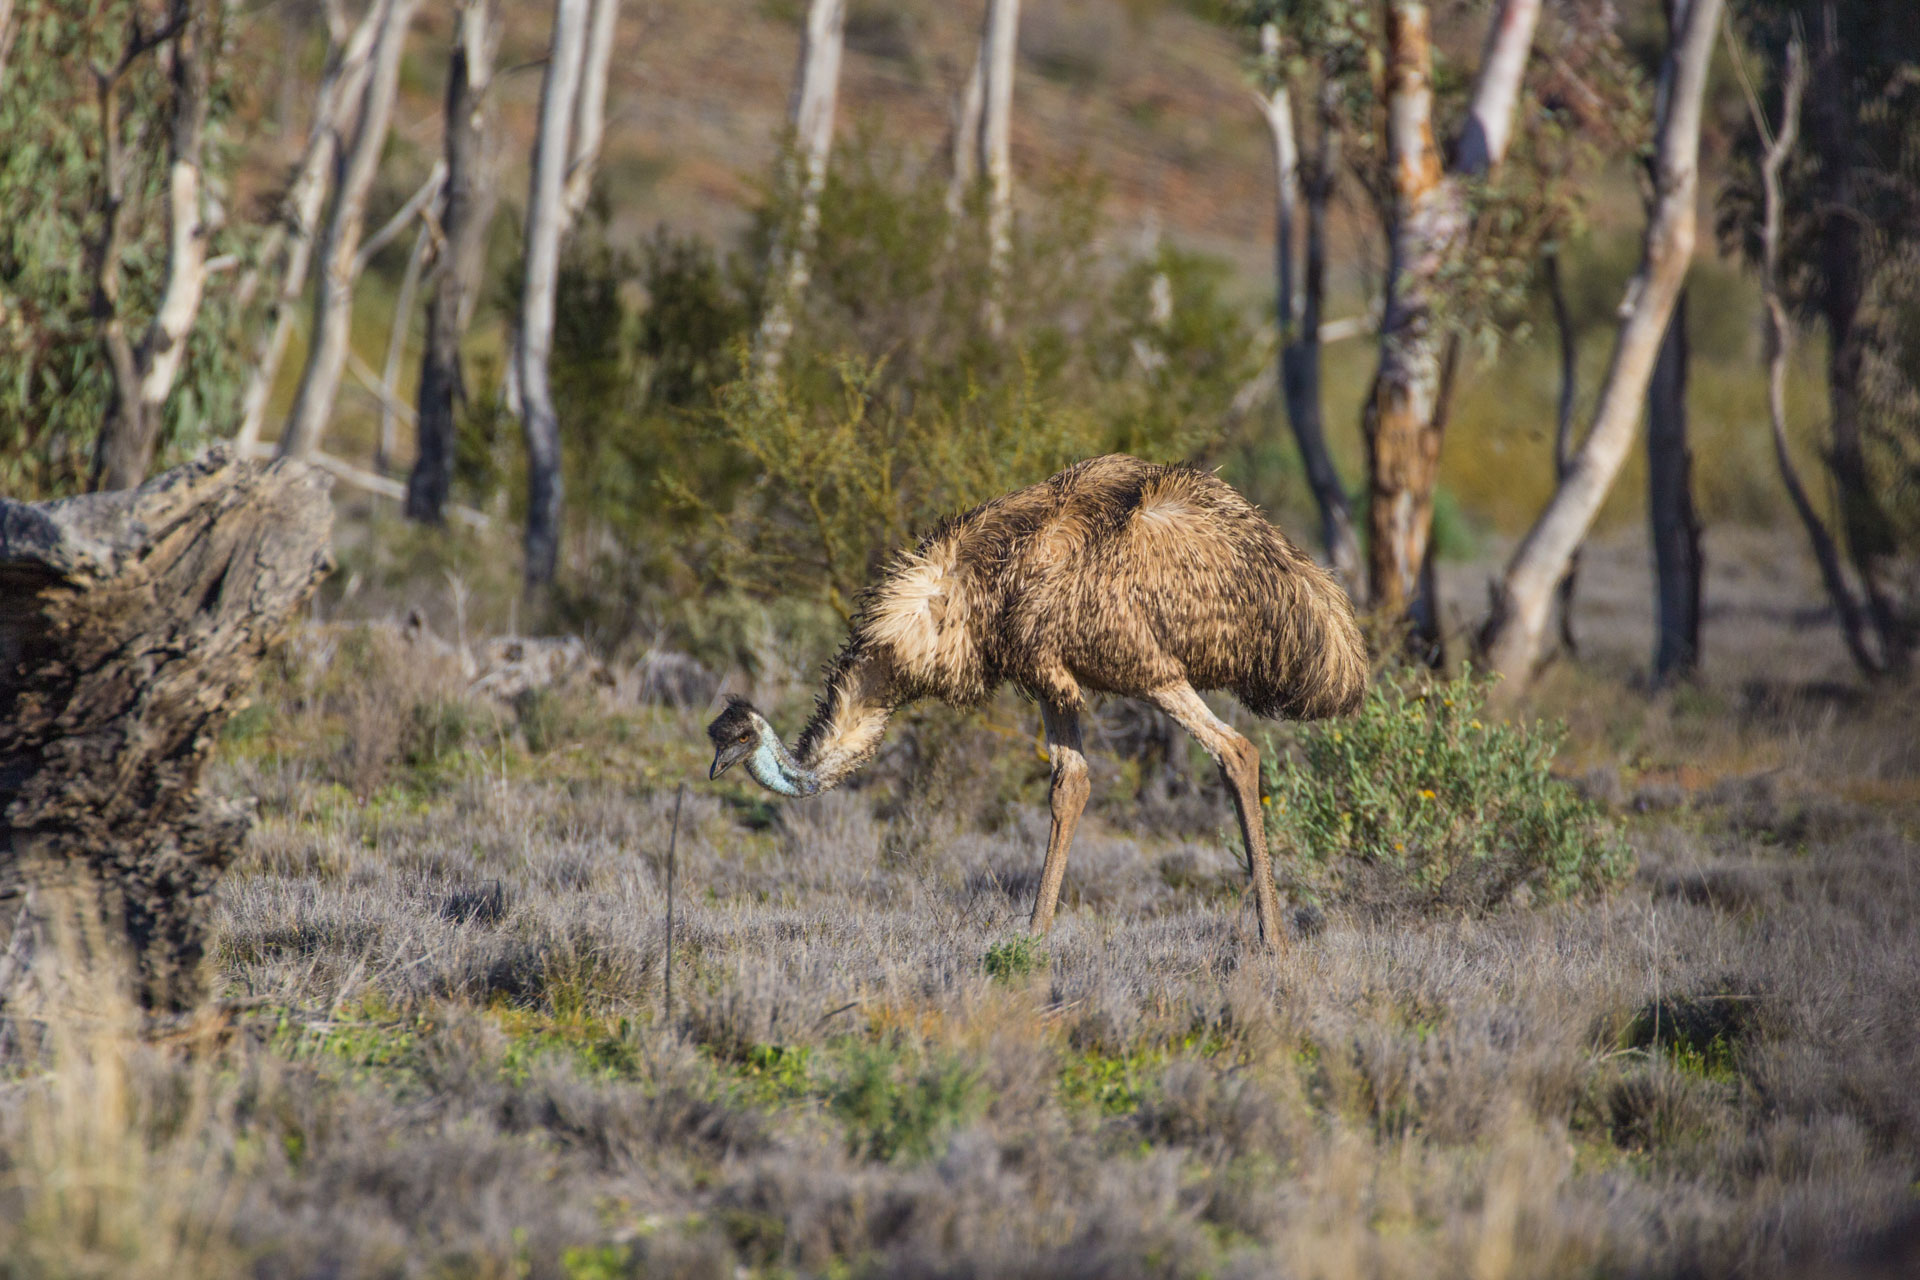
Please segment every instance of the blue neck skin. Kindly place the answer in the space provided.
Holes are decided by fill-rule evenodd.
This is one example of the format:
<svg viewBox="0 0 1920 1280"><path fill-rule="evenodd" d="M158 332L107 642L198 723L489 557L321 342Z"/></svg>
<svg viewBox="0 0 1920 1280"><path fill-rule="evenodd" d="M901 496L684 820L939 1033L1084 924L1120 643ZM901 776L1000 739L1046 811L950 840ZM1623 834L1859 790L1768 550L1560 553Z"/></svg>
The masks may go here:
<svg viewBox="0 0 1920 1280"><path fill-rule="evenodd" d="M790 797L807 797L818 793L821 788L816 774L800 765L773 731L762 724L758 745L745 762L748 773L764 787L777 794Z"/></svg>

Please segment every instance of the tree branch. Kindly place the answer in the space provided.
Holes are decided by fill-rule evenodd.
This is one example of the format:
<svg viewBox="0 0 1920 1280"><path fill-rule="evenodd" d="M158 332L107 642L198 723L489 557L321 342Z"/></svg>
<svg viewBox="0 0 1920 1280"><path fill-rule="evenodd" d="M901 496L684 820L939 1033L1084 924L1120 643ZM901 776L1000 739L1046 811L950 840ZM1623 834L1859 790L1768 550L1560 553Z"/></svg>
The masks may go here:
<svg viewBox="0 0 1920 1280"><path fill-rule="evenodd" d="M353 270L356 276L364 273L376 255L403 232L414 219L427 217L445 182L447 174L446 162L443 158L436 160L426 180L390 219L362 244L355 258Z"/></svg>
<svg viewBox="0 0 1920 1280"><path fill-rule="evenodd" d="M1793 330L1779 285L1779 263L1783 208L1780 174L1797 141L1801 103L1806 83L1806 62L1802 40L1797 31L1787 45L1780 124L1777 130L1769 129L1756 94L1749 93L1748 104L1758 133L1767 140L1761 169L1764 200L1762 270L1770 429L1777 464L1791 503L1808 536L1827 594L1835 607L1845 645L1856 666L1870 678L1883 674L1887 667L1867 648L1865 614L1845 576L1838 547L1812 504L1791 455L1786 428L1785 383ZM1730 47L1734 44L1730 30L1725 37Z"/></svg>

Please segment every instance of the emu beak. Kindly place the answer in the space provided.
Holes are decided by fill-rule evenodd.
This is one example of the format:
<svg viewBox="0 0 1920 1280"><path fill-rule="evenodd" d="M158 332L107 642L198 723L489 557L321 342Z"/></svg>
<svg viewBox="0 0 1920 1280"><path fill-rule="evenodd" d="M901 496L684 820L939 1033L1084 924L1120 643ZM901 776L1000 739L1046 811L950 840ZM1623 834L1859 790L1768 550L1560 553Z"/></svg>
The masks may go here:
<svg viewBox="0 0 1920 1280"><path fill-rule="evenodd" d="M714 780L742 758L745 753L737 750L730 751L725 748L717 751L710 769L709 779Z"/></svg>

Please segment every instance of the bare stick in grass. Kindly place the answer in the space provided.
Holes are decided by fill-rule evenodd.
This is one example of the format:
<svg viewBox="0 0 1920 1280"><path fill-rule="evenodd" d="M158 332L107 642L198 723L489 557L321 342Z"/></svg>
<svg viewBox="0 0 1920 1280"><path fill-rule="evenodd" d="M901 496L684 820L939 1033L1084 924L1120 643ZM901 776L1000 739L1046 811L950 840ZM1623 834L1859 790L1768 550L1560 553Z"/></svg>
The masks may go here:
<svg viewBox="0 0 1920 1280"><path fill-rule="evenodd" d="M676 800L667 855L666 878L666 924L663 960L664 989L663 994L663 1023L670 1021L672 996L675 873L677 834L686 784L681 783L676 792Z"/></svg>

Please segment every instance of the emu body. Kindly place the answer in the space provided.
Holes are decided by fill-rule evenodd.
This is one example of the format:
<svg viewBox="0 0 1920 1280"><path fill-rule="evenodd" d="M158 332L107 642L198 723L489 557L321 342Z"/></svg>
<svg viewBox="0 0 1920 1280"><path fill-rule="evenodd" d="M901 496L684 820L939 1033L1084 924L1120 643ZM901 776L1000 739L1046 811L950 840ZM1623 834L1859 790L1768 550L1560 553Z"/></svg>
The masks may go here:
<svg viewBox="0 0 1920 1280"><path fill-rule="evenodd" d="M1252 743L1211 714L1198 691L1224 688L1258 715L1307 719L1343 714L1358 706L1368 663L1350 603L1339 585L1232 488L1207 472L1113 455L1088 460L946 521L863 592L848 640L831 664L812 718L791 750L752 705L735 698L707 729L716 751L711 777L742 760L755 779L780 795L807 796L834 786L874 755L894 709L927 696L965 707L1010 680L1041 705L1052 766L1052 831L1030 928L1042 934L1051 926L1074 831L1090 791L1079 726L1087 692L1135 697L1162 708L1199 741L1219 767L1233 799L1247 848L1262 937L1273 947L1283 935L1258 798L1259 753Z"/></svg>

